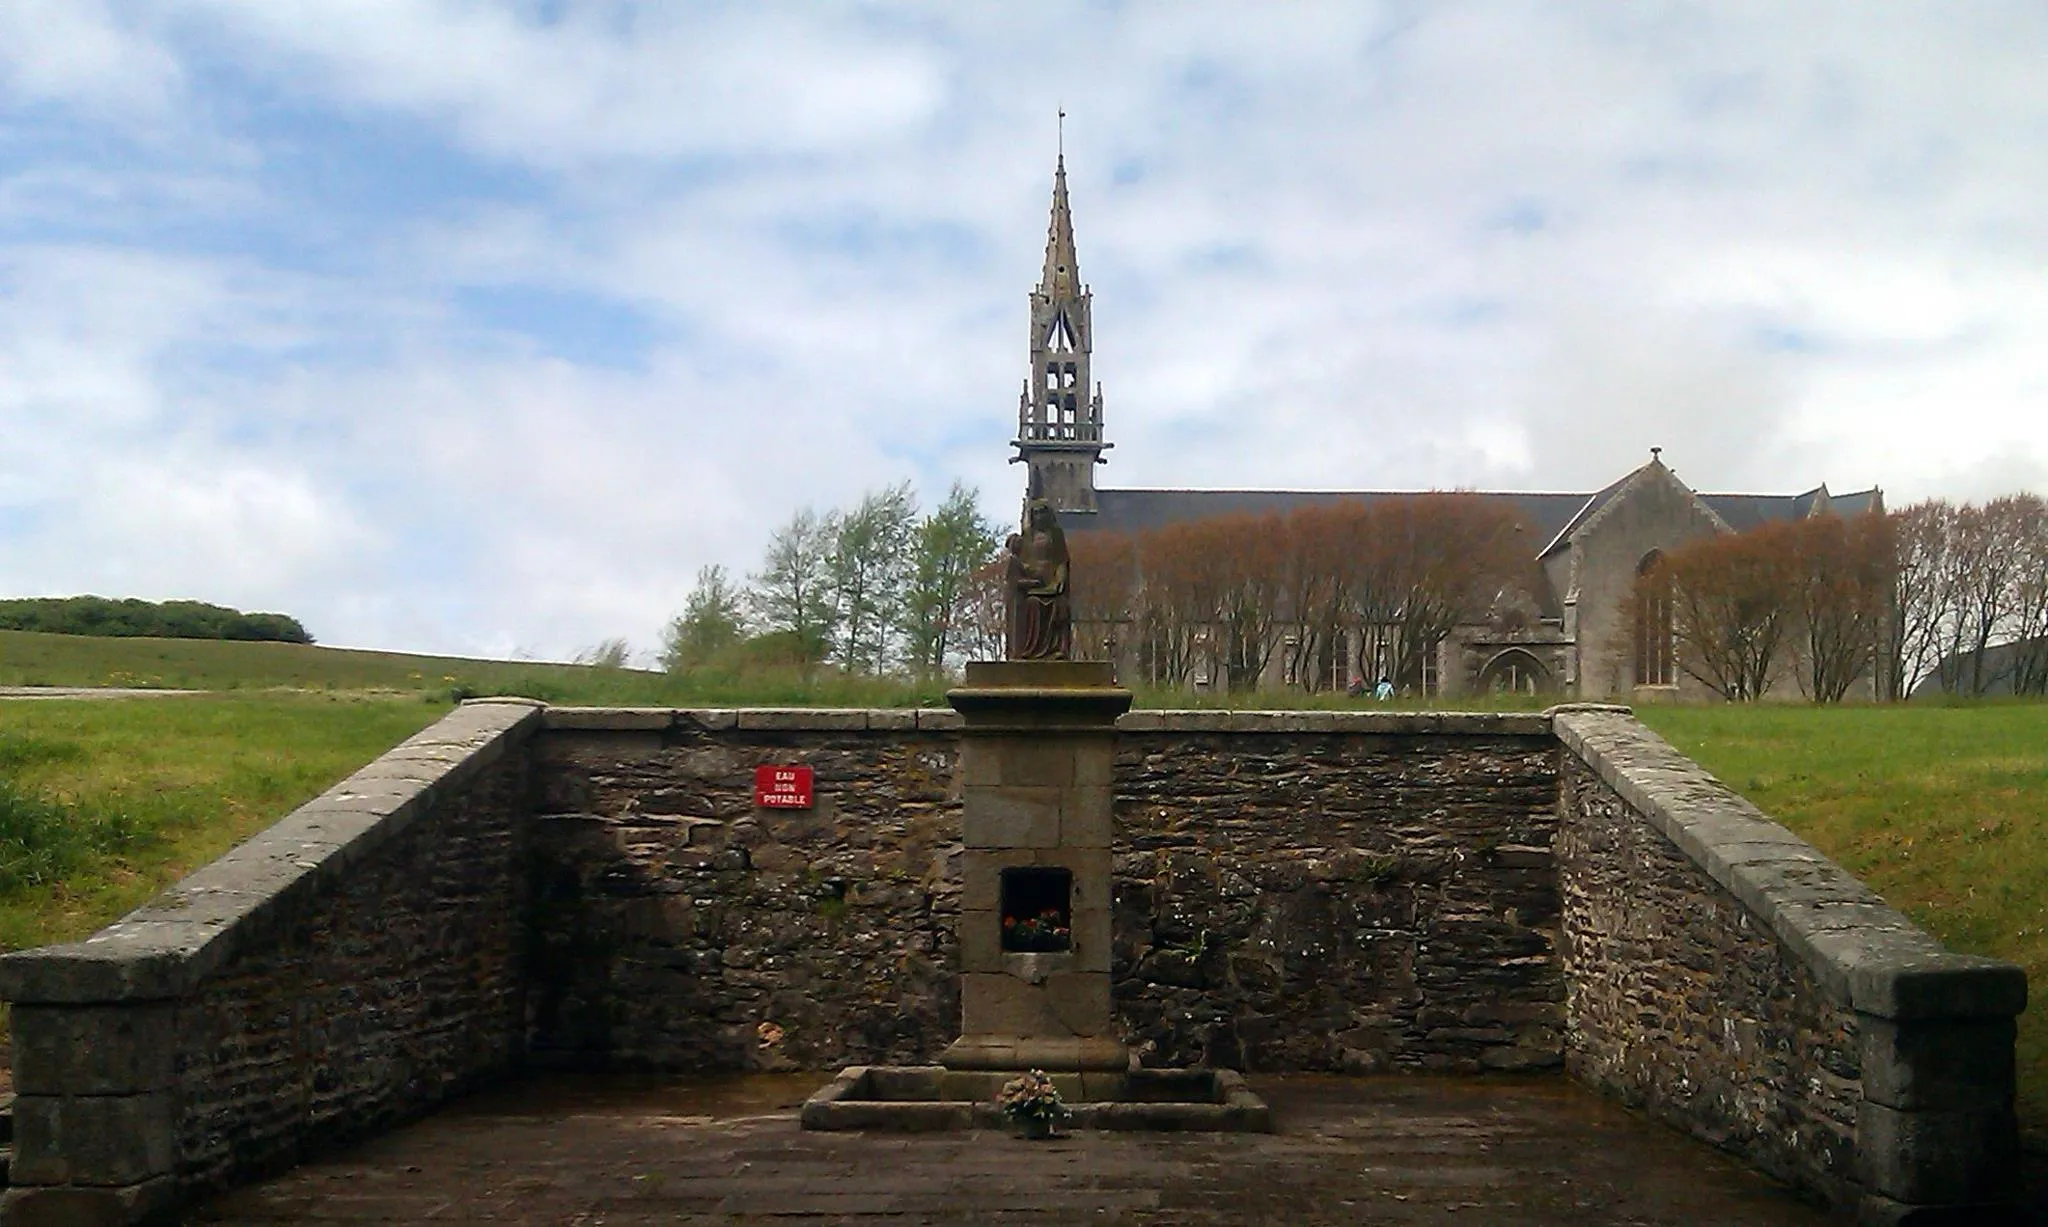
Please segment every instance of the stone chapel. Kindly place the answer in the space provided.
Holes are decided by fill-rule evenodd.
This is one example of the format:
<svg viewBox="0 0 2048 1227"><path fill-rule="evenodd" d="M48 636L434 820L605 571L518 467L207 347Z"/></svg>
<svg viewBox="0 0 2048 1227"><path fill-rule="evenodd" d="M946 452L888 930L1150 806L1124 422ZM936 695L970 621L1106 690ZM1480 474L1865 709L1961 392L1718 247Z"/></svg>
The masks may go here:
<svg viewBox="0 0 2048 1227"><path fill-rule="evenodd" d="M1410 686L1441 696L1496 689L1653 702L1707 693L1674 667L1669 636L1622 616L1623 598L1660 553L1705 534L1741 531L1774 520L1883 511L1881 489L1834 494L1824 484L1798 494L1701 494L1679 479L1653 447L1648 463L1593 492L1479 492L1479 498L1504 501L1530 530L1542 581L1482 621L1459 627ZM1028 466L1029 486L1054 504L1068 533L1138 533L1180 522L1227 515L1281 513L1305 506L1398 497L1414 491L1195 490L1098 488L1095 469L1107 461L1102 387L1092 377L1091 293L1080 276L1063 156L1056 163L1042 279L1030 293L1029 373L1019 399L1015 458ZM1077 654L1087 655L1120 642L1110 628L1076 626ZM1340 676L1320 680L1340 687L1358 680L1354 653L1338 653ZM1282 684L1299 664L1277 651L1270 684Z"/></svg>

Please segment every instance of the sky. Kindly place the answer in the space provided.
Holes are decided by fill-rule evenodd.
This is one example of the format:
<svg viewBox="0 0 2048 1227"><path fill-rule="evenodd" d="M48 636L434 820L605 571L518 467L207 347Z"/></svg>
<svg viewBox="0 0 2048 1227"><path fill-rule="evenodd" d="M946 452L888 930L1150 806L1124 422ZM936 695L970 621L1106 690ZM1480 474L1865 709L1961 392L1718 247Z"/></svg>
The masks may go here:
<svg viewBox="0 0 2048 1227"><path fill-rule="evenodd" d="M2023 2L1491 3L625 3L620 0L0 0L0 594L187 598L293 614L331 645L561 659L616 635L649 652L705 564L754 571L769 533L801 507L832 508L905 480L931 505L957 479L1007 519L1023 478L1006 460L1027 353L1027 298L1043 256L1059 112L1109 439L1103 486L1595 490L1645 461L1649 447L1701 491L1885 490L1889 503L2048 489L2048 73L2048 8Z"/></svg>

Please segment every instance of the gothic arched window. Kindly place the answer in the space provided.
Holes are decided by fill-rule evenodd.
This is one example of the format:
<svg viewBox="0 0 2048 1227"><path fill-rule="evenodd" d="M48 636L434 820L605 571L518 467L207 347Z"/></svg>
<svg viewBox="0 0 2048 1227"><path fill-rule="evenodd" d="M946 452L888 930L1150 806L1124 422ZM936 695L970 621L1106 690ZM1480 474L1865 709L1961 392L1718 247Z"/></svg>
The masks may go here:
<svg viewBox="0 0 2048 1227"><path fill-rule="evenodd" d="M1639 562L1635 587L1634 680L1638 686L1669 686L1675 684L1675 657L1672 624L1672 587L1670 575L1660 551L1652 550Z"/></svg>

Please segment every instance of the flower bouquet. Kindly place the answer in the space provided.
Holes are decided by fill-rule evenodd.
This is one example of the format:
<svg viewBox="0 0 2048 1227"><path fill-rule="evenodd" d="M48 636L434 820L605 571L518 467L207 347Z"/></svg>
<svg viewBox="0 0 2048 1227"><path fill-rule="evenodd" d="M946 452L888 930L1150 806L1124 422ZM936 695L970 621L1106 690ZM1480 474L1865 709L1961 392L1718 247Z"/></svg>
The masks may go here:
<svg viewBox="0 0 2048 1227"><path fill-rule="evenodd" d="M1047 908L1037 915L1023 918L1007 915L1003 919L1003 946L1006 950L1028 952L1058 951L1071 949L1070 930L1057 909Z"/></svg>
<svg viewBox="0 0 2048 1227"><path fill-rule="evenodd" d="M1072 1116L1049 1076L1041 1070L1033 1070L1005 1083L998 1096L998 1103L1005 1116L1019 1127L1026 1138L1041 1139L1052 1136L1056 1125Z"/></svg>

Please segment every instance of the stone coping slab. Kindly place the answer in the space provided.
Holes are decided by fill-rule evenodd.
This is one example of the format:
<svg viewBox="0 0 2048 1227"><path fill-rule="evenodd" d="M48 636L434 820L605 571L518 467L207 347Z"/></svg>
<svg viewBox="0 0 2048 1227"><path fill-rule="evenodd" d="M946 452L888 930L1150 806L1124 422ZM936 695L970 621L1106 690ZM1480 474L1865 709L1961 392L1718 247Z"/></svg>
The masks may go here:
<svg viewBox="0 0 2048 1227"><path fill-rule="evenodd" d="M1460 712L1172 709L1148 709L1125 712L1114 723L1122 733L1300 734L1549 736L1552 732L1552 712ZM960 731L966 724L959 712L949 709L729 708L568 707L550 706L543 711L542 727L554 731L662 731L673 727L703 730L842 732L869 731Z"/></svg>
<svg viewBox="0 0 2048 1227"><path fill-rule="evenodd" d="M1621 708L1560 709L1553 718L1558 738L1613 790L1762 921L1813 970L1825 990L1861 1013L1898 1021L2016 1016L2026 1005L2026 978L2022 968L1999 960L1952 953L1848 873L1679 752Z"/></svg>
<svg viewBox="0 0 2048 1227"><path fill-rule="evenodd" d="M458 792L541 723L541 705L524 699L467 703L125 917L83 941L12 953L0 959L0 998L19 1004L70 1004L169 999L182 996L247 943L260 940L269 918L287 910L304 894L330 885L376 849L410 828L439 798Z"/></svg>

